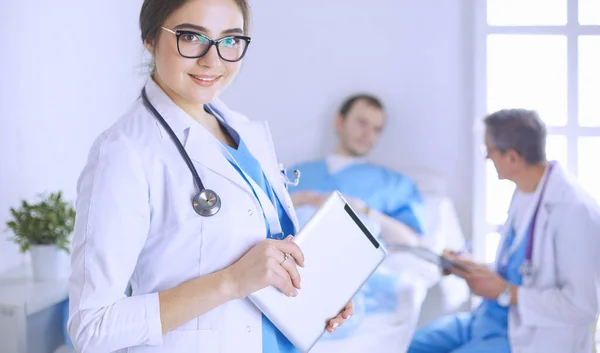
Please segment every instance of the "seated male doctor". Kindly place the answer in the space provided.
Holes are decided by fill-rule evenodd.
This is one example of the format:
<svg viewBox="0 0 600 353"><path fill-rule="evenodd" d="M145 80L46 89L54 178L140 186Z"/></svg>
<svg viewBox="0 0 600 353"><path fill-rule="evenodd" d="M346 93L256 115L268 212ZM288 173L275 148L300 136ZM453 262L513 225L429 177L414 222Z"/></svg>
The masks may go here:
<svg viewBox="0 0 600 353"><path fill-rule="evenodd" d="M370 152L382 132L386 119L382 103L376 97L369 95L357 95L348 98L342 105L335 119L335 127L340 141L335 152L322 159L302 163L293 167L301 172L300 184L289 189L301 226L332 191L337 190L344 195L354 210L360 214L367 226L385 244L418 244L425 231L423 200L413 181L404 175L367 161L365 156ZM360 352L378 342L386 347L385 353L405 350L416 327L421 305L430 286L439 279L439 271L435 266L415 257L405 258L389 256L386 260L366 283L354 300L355 314L345 324L343 328L332 335L326 335L323 339L338 339L350 337L363 328L362 319L366 317L391 318L385 323L378 321L375 328L380 335L371 336L381 342L363 341L365 346L351 344L342 351ZM314 352L329 351L324 348L317 346ZM391 342L385 342L385 333Z"/></svg>
<svg viewBox="0 0 600 353"><path fill-rule="evenodd" d="M494 164L499 178L513 181L516 185L497 254L496 263L491 267L474 263L449 251L450 258L468 267L469 271L452 268L451 272L465 279L473 294L483 298L482 302L473 312L444 318L430 324L417 331L409 349L408 353L465 353L478 352L501 353L592 353L593 336L590 328L598 316L600 257L600 210L597 204L580 186L572 175L562 165L546 160L546 128L536 112L522 109L512 109L495 112L484 119L487 156Z"/></svg>

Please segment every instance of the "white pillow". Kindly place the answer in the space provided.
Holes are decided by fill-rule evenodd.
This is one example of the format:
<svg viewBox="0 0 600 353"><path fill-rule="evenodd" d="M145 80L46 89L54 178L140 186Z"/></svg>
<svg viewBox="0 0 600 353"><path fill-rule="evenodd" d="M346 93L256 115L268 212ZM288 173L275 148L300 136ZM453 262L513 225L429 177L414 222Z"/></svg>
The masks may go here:
<svg viewBox="0 0 600 353"><path fill-rule="evenodd" d="M415 183L419 191L424 195L430 195L443 196L447 195L447 183L441 172L421 167L416 167L414 168L406 168L401 173L412 179Z"/></svg>

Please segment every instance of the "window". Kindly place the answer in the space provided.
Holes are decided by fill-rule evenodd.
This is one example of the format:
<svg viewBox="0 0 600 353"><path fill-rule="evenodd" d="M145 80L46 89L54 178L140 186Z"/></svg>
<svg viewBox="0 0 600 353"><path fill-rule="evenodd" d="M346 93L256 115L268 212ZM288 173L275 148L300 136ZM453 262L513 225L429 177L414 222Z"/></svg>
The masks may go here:
<svg viewBox="0 0 600 353"><path fill-rule="evenodd" d="M475 74L476 82L475 117L479 122L486 114L505 108L525 108L537 110L548 127L547 154L549 159L557 160L577 177L583 186L600 202L600 163L598 157L600 150L600 0L489 0L476 2ZM474 256L481 261L493 262L500 237L499 228L506 220L508 206L515 186L511 182L498 180L493 164L485 160L481 153L475 153L475 190L473 234ZM474 140L477 146L483 144L483 131L479 130Z"/></svg>

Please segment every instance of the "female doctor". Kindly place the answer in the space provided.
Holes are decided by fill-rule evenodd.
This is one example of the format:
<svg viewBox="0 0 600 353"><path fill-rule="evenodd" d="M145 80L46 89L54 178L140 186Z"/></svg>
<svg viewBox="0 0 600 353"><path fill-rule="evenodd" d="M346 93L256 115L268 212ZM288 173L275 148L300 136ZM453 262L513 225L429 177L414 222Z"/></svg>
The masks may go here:
<svg viewBox="0 0 600 353"><path fill-rule="evenodd" d="M155 67L138 100L124 116L96 139L78 183L77 216L73 245L68 331L78 352L190 352L258 353L295 351L294 347L246 298L248 294L270 285L293 297L302 286L296 266L304 266L303 255L298 246L283 236L297 232L296 216L279 169L268 127L265 123L251 121L227 108L217 97L234 80L251 39L247 37L249 12L248 0L145 0L141 8L140 22L143 44L154 55ZM330 332L342 323L354 310L351 303L326 325Z"/></svg>
<svg viewBox="0 0 600 353"><path fill-rule="evenodd" d="M408 353L470 353L478 352L501 353L591 353L593 342L591 328L597 318L600 282L600 246L600 211L595 201L581 189L573 177L556 162L547 162L545 153L546 127L534 111L514 109L496 112L485 119L487 157L493 161L499 178L512 180L516 185L507 220L498 251L496 264L491 268L471 262L463 257L450 253L449 257L471 269L467 272L453 266L451 272L465 279L474 294L483 297L481 305L471 313L447 317L428 325L416 332Z"/></svg>

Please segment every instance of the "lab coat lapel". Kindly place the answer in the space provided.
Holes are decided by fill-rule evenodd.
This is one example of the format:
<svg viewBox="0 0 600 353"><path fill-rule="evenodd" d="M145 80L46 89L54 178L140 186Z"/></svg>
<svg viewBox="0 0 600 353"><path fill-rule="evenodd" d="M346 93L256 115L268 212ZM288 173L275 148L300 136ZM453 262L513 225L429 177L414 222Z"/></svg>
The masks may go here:
<svg viewBox="0 0 600 353"><path fill-rule="evenodd" d="M291 201L283 183L281 177L281 172L278 165L270 132L266 122L240 121L234 119L227 121L238 133L245 142L249 150L258 161L263 169L265 175L276 195L284 207L287 214L292 221L296 232L298 231L298 225Z"/></svg>
<svg viewBox="0 0 600 353"><path fill-rule="evenodd" d="M247 192L252 193L244 179L235 169L227 159L223 153L224 147L219 140L203 127L199 125L192 125L189 129L189 133L185 145L186 151L193 161L201 164L210 169L214 172L226 178L240 187ZM206 188L210 189L210 185L205 185Z"/></svg>
<svg viewBox="0 0 600 353"><path fill-rule="evenodd" d="M510 250L510 254L514 253L525 239L529 231L531 222L532 222L538 202L541 200L539 211L535 220L534 241L536 241L540 232L539 229L544 229L545 225L544 217L541 215L547 207L548 200L552 200L553 198L551 187L552 178L558 173L559 166L555 165L550 173L546 172L541 180L542 186L548 178L547 185L545 190L541 187L538 187L534 200L529 206L525 214L525 218L528 222L521 222L520 228L516 229L515 240Z"/></svg>
<svg viewBox="0 0 600 353"><path fill-rule="evenodd" d="M551 206L547 201L543 201L540 207L533 236L534 236L532 247L531 262L532 276L523 276L523 284L528 286L532 283L532 279L543 265L540 260L541 252L543 249L543 244L546 240L547 230L548 223Z"/></svg>
<svg viewBox="0 0 600 353"><path fill-rule="evenodd" d="M542 203L541 203L534 233L534 238L532 252L532 261L533 277L536 273L543 262L541 251L544 242L549 241L544 238L548 236L548 225L554 205L558 202L560 202L562 191L562 183L559 181L564 177L564 173L560 166L556 165L548 177L548 183ZM529 285L531 279L526 280L524 276L524 284Z"/></svg>
<svg viewBox="0 0 600 353"><path fill-rule="evenodd" d="M192 119L186 112L176 105L160 87L150 78L146 84L147 95L152 104L177 136L191 160L201 164L216 173L226 178L243 189L250 194L252 193L244 179L235 169L226 158L223 153L224 147L219 140L200 124ZM167 131L156 121L157 126L160 126L160 132L163 139L171 139ZM211 185L203 185L210 190Z"/></svg>

